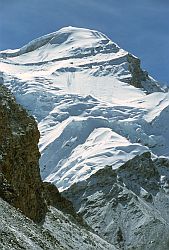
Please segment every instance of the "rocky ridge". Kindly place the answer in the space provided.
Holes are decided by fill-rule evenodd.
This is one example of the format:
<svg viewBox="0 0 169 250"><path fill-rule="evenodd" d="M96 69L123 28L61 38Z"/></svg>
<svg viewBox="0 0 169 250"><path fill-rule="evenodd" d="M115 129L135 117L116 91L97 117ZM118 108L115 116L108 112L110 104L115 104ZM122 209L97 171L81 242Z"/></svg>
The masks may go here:
<svg viewBox="0 0 169 250"><path fill-rule="evenodd" d="M149 94L157 91L158 92L162 92L164 91L157 82L153 81L152 80L149 75L147 71L143 70L142 70L141 66L141 62L139 58L134 57L132 54L128 53L127 58L128 64L128 68L131 74L131 76L129 79L129 84L137 88L141 88L143 89Z"/></svg>
<svg viewBox="0 0 169 250"><path fill-rule="evenodd" d="M89 225L100 235L109 242L115 245L119 249L135 249L139 250L144 249L150 249L167 250L169 247L168 233L169 235L169 222L167 209L169 205L168 186L167 186L169 174L168 161L165 159L157 159L152 162L151 153L147 152L130 160L127 162L117 170L112 170L111 166L107 166L103 169L98 171L85 181L75 184L63 193L67 198L71 200L75 207L77 212L82 215ZM162 183L160 179L162 168L165 173L165 177Z"/></svg>

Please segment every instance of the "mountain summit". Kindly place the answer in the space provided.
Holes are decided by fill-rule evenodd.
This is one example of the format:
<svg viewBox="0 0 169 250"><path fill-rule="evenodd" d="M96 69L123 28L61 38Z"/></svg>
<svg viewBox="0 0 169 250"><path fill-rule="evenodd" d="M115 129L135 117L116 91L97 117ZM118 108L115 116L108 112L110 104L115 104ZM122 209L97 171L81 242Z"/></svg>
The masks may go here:
<svg viewBox="0 0 169 250"><path fill-rule="evenodd" d="M49 63L57 65L53 73L59 71L82 72L87 68L89 74L95 76L113 76L120 81L128 83L136 87L142 88L149 93L161 90L157 82L148 76L148 73L140 68L140 60L122 49L118 45L114 43L106 36L100 32L93 30L71 27L65 27L56 32L46 35L32 41L18 50L1 52L0 56L8 59L16 64L27 65L43 65ZM64 68L59 66L64 65Z"/></svg>

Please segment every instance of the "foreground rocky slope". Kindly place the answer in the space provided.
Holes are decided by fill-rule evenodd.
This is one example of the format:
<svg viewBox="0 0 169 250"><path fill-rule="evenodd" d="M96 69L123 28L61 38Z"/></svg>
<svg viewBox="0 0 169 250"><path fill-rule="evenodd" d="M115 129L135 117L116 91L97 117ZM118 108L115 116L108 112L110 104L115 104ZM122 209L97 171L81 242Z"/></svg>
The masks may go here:
<svg viewBox="0 0 169 250"><path fill-rule="evenodd" d="M42 196L43 194L43 188L41 180L38 161L40 156L37 145L39 140L39 132L35 121L33 117L28 116L27 112L19 105L15 101L15 100L5 87L0 84L0 196L19 209L27 216L35 221L39 222L44 218L46 211L46 205Z"/></svg>
<svg viewBox="0 0 169 250"><path fill-rule="evenodd" d="M26 217L13 207L0 198L0 249L7 250L15 249L38 250L68 250L73 249L77 250L80 249L91 250L95 249L102 250L115 250L116 248L102 239L100 237L81 226L70 216L51 206L50 209L47 213L43 226L39 226Z"/></svg>
<svg viewBox="0 0 169 250"><path fill-rule="evenodd" d="M167 159L156 159L153 163L150 153L145 153L140 156L138 156L127 162L117 170L112 170L112 166L108 166L97 172L85 181L75 184L70 188L64 192L65 196L72 201L76 209L96 232L103 237L109 242L113 243L118 249L147 249L152 249L165 250L169 249L169 216L169 195L168 191L169 175L169 163ZM164 176L160 179L161 174Z"/></svg>

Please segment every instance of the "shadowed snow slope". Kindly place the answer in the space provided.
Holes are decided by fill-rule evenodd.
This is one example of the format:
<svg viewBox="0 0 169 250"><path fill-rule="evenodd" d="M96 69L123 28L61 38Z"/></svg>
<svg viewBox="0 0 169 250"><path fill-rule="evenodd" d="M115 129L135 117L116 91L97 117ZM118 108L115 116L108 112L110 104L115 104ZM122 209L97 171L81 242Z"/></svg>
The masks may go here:
<svg viewBox="0 0 169 250"><path fill-rule="evenodd" d="M6 85L14 94L18 102L22 104L37 120L41 134L39 148L42 155L40 161L42 179L55 183L61 190L67 189L74 183L87 179L99 169L110 164L114 169L119 167L128 160L146 151L150 151L157 155L169 155L168 122L169 118L168 114L169 94L164 92L157 82L141 69L140 60L122 49L100 32L81 28L67 27L58 31L39 38L29 43L20 49L13 51L5 51L0 53L0 64L1 74L0 81Z"/></svg>

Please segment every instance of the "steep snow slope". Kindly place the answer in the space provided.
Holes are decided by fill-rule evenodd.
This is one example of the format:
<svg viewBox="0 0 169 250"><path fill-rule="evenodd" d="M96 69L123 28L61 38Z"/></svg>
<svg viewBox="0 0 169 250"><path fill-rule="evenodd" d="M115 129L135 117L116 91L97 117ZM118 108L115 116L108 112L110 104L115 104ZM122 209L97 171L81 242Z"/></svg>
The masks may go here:
<svg viewBox="0 0 169 250"><path fill-rule="evenodd" d="M91 30L71 27L67 27L58 31L35 40L18 50L1 52L0 56L1 82L11 89L18 101L34 115L38 122L41 135L39 146L42 155L40 162L42 179L54 182L62 191L74 183L88 178L99 169L111 164L115 169L136 155L149 150L158 155L164 154L168 156L169 149L168 126L167 127L169 95L162 90L156 81L140 68L140 60L126 52L104 35L99 32Z"/></svg>

